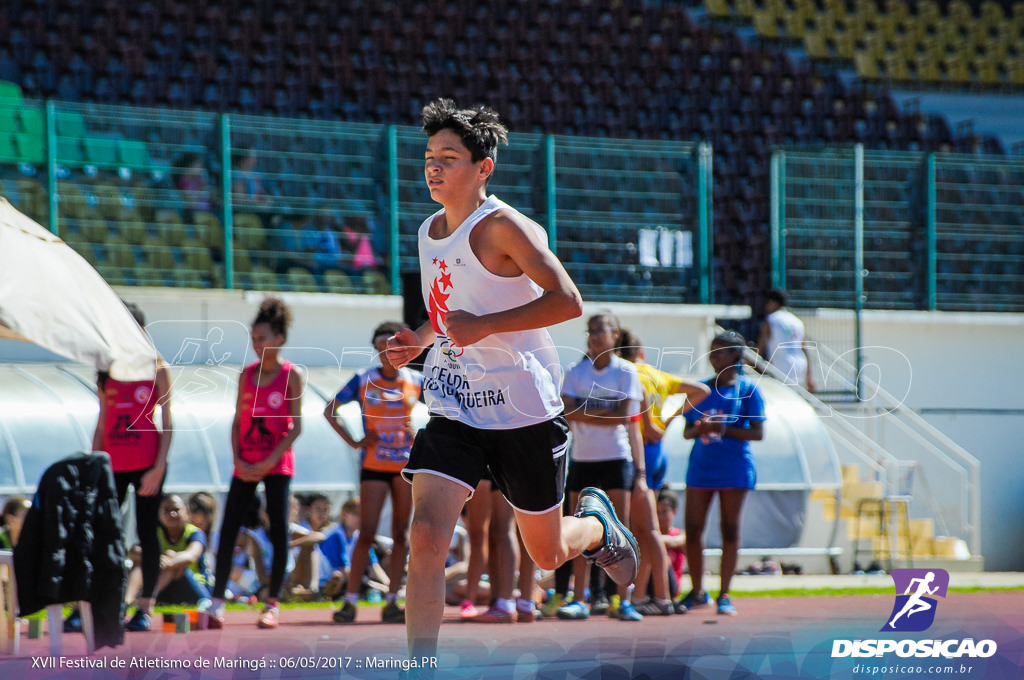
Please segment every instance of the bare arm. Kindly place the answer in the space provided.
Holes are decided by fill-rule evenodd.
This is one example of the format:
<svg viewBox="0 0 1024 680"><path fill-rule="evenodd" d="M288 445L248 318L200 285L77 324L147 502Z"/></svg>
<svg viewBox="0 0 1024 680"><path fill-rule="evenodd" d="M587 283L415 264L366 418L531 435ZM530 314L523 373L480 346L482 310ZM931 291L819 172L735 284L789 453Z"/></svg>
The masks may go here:
<svg viewBox="0 0 1024 680"><path fill-rule="evenodd" d="M762 321L759 331L759 335L757 343L757 351L763 358L770 362L772 358L767 355L768 349L768 345L771 333L770 326L767 321Z"/></svg>
<svg viewBox="0 0 1024 680"><path fill-rule="evenodd" d="M711 392L710 388L705 384L701 382L683 379L680 379L680 384L675 393L684 394L684 400L680 407L667 418L664 420L666 427L675 418L700 404Z"/></svg>
<svg viewBox="0 0 1024 680"><path fill-rule="evenodd" d="M681 533L673 536L668 534L660 534L661 541L666 548L667 549L677 549L681 550L685 548L685 534Z"/></svg>
<svg viewBox="0 0 1024 680"><path fill-rule="evenodd" d="M489 220L480 238L486 242L473 243L474 250L490 271L500 269L503 275L514 275L518 272L524 273L545 292L539 298L518 307L478 316L462 310L453 310L446 315L447 336L458 346L470 345L494 333L511 332L547 327L578 317L582 314L582 298L561 263L543 241L541 236L525 218L515 214L498 213Z"/></svg>
<svg viewBox="0 0 1024 680"><path fill-rule="evenodd" d="M629 412L630 400L624 399L617 401L614 407L606 409L597 409L586 407L584 401L563 394L562 399L565 416L568 421L614 427L621 424L628 424L630 417Z"/></svg>
<svg viewBox="0 0 1024 680"><path fill-rule="evenodd" d="M393 336L387 340L387 351L389 359L394 366L400 368L406 365L420 355L422 351L433 344L436 338L436 334L430 322L426 322L414 331L409 329L401 329Z"/></svg>
<svg viewBox="0 0 1024 680"><path fill-rule="evenodd" d="M156 462L153 467L148 470L141 478L141 488L138 493L142 496L152 496L158 493L167 468L167 458L173 433L173 426L171 409L170 374L169 368L165 365L161 365L157 370L155 385L157 402L161 407L161 429Z"/></svg>
<svg viewBox="0 0 1024 680"><path fill-rule="evenodd" d="M97 392L99 399L99 410L96 427L94 431L92 446L92 450L97 451L103 450L104 442L103 424L106 417L106 402L103 388L97 385Z"/></svg>
<svg viewBox="0 0 1024 680"><path fill-rule="evenodd" d="M368 444L369 434L361 440L356 440L348 431L346 426L334 415L339 405L336 398L332 398L325 408L323 414L326 419L334 431L351 447L357 449L365 447Z"/></svg>
<svg viewBox="0 0 1024 680"><path fill-rule="evenodd" d="M639 419L631 418L627 426L632 457L634 465L634 482L633 489L634 493L646 493L648 490L646 476L646 461L642 435L640 429L640 423Z"/></svg>

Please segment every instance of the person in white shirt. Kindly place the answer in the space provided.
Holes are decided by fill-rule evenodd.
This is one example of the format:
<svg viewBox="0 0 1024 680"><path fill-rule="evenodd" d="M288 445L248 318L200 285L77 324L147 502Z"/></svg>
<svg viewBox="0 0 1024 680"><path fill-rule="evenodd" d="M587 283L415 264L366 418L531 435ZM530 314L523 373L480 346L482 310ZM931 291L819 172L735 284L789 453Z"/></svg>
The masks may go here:
<svg viewBox="0 0 1024 680"><path fill-rule="evenodd" d="M636 366L615 354L621 331L618 319L610 312L601 312L591 317L587 324L587 352L583 359L568 369L561 389L566 415L572 431L571 463L566 485L570 493L570 502L575 504L584 488L598 487L607 494L620 517L628 524L631 493L647 494L645 459L639 426L644 393ZM574 564L574 600L558 611L559 619L582 619L590 616L590 608L584 594L589 584L590 566L579 557ZM642 617L630 602L625 584L618 584L620 603L615 612L617 619L638 622ZM596 593L592 592L592 600L598 600ZM594 584L591 589L596 592L598 585Z"/></svg>
<svg viewBox="0 0 1024 680"><path fill-rule="evenodd" d="M513 509L526 547L541 568L551 569L585 551L619 584L635 580L638 556L635 539L618 519L609 499L599 490L584 490L574 517L562 517L567 429L558 390L560 371L557 354L546 327L580 316L583 304L577 288L547 244L542 227L487 192L499 143L507 143L507 130L491 108L458 109L451 100L438 99L423 108L423 131L428 135L423 172L432 198L444 207L423 222L418 233L422 289L430 320L415 330L399 330L387 343L393 366L402 367L417 357L427 345L432 347L425 364L423 389L431 419L416 438L403 477L412 481L414 515L411 524L406 619L411 657L435 657L445 595L444 562L459 512L487 470ZM515 608L515 602L497 602L504 609Z"/></svg>
<svg viewBox="0 0 1024 680"><path fill-rule="evenodd" d="M806 385L807 391L814 392L816 388L810 368L811 362L802 321L796 316L786 309L787 298L783 291L776 289L767 292L766 310L767 316L761 325L758 343L758 351L761 356L782 371L785 375L784 383L791 384Z"/></svg>

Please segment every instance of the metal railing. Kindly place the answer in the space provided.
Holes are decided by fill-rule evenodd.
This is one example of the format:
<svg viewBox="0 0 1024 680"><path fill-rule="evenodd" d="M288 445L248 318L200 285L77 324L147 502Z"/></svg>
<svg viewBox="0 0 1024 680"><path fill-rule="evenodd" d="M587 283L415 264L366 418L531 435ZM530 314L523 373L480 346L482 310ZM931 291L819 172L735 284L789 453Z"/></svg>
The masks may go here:
<svg viewBox="0 0 1024 680"><path fill-rule="evenodd" d="M860 147L777 150L772 157L772 284L789 289L792 306L821 307L966 311L1024 311L1024 158L865 150Z"/></svg>
<svg viewBox="0 0 1024 680"><path fill-rule="evenodd" d="M421 179L424 136L417 128L0 98L0 191L17 207L61 236L98 269L111 284L382 293L398 292L401 272L417 270L415 232L420 222L436 210ZM548 229L549 240L588 299L711 303L710 147L687 143L592 139L513 132L511 147L501 149L492 191Z"/></svg>

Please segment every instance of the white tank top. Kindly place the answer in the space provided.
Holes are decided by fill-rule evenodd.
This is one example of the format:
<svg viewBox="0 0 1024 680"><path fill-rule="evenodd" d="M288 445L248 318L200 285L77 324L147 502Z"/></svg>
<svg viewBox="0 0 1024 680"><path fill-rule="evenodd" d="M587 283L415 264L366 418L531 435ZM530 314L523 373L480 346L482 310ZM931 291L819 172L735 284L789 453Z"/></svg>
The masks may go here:
<svg viewBox="0 0 1024 680"><path fill-rule="evenodd" d="M526 275L503 277L488 271L476 257L470 246L470 233L481 220L499 210L515 210L492 195L445 239L434 239L429 236L430 224L445 211L439 211L423 222L418 232L422 290L430 321L437 335L424 366L423 392L430 414L452 419L480 429L514 429L550 420L563 411L559 390L561 374L557 353L546 329L542 328L523 331L493 334L468 347L453 346L446 336L445 315L451 310L462 310L479 315L515 308L539 298L544 291Z"/></svg>
<svg viewBox="0 0 1024 680"><path fill-rule="evenodd" d="M767 315L767 321L770 329L770 333L767 350L769 361L786 374L785 384L801 384L805 382L807 371L807 361L803 350L804 326L800 319L787 310L781 309Z"/></svg>

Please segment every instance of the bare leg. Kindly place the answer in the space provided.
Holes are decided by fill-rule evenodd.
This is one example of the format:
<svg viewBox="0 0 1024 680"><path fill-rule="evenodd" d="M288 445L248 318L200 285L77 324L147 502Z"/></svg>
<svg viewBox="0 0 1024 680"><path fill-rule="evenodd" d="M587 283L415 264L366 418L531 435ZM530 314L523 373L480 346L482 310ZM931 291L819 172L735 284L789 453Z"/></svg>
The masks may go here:
<svg viewBox="0 0 1024 680"><path fill-rule="evenodd" d="M692 589L696 593L703 592L703 561L704 534L708 511L713 497L714 490L690 487L686 489L684 511L684 521L686 536L686 552Z"/></svg>
<svg viewBox="0 0 1024 680"><path fill-rule="evenodd" d="M631 492L626 489L614 489L606 492L620 520L624 525L628 526L630 521L630 500ZM617 590L618 594L622 600L628 599L629 585L627 584L617 585Z"/></svg>
<svg viewBox="0 0 1024 680"><path fill-rule="evenodd" d="M490 581L492 585L492 597L512 600L515 583L515 571L519 560L514 511L501 493L496 489L490 494L492 503L489 531L489 547L490 551L489 566Z"/></svg>
<svg viewBox="0 0 1024 680"><path fill-rule="evenodd" d="M721 519L722 549L720 596L728 595L732 577L736 570L740 540L740 516L747 489L724 489L719 491Z"/></svg>
<svg viewBox="0 0 1024 680"><path fill-rule="evenodd" d="M443 616L445 588L444 567L448 549L460 511L468 495L466 489L458 483L435 474L421 472L414 475L412 484L413 512L410 534L410 555L407 582L407 598L406 623L410 657L436 656L439 627Z"/></svg>
<svg viewBox="0 0 1024 680"><path fill-rule="evenodd" d="M490 481L480 481L472 498L468 501L467 510L466 526L469 540L469 555L467 571L466 599L475 605L477 602L480 580L488 560L487 551L491 506L490 491Z"/></svg>
<svg viewBox="0 0 1024 680"><path fill-rule="evenodd" d="M520 599L533 601L536 605L537 601L535 597L536 581L536 566L522 542L521 536L517 533L517 539L519 546L519 552L520 556L519 565L519 579Z"/></svg>
<svg viewBox="0 0 1024 680"><path fill-rule="evenodd" d="M406 570L406 561L408 553L408 541L409 525L412 507L412 492L411 487L401 476L396 476L392 483L392 533L393 543L389 565L390 593L397 594L401 586Z"/></svg>
<svg viewBox="0 0 1024 680"><path fill-rule="evenodd" d="M369 553L376 533L380 515L388 493L388 486L386 482L375 480L360 482L360 523L359 534L352 552L349 572L350 578L347 579L347 595L352 596L358 596L362 582L363 575L366 573L369 562Z"/></svg>
<svg viewBox="0 0 1024 680"><path fill-rule="evenodd" d="M644 577L638 576L634 593L634 599L646 597L648 578L653 574L654 597L661 600L669 599L668 571L669 565L668 557L658 529L655 496L653 491L641 495L634 494L631 500L633 532L639 543L645 559L641 562L641 573Z"/></svg>

